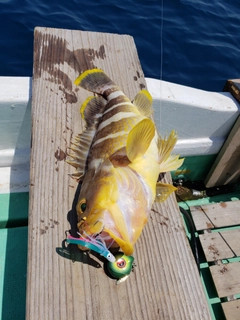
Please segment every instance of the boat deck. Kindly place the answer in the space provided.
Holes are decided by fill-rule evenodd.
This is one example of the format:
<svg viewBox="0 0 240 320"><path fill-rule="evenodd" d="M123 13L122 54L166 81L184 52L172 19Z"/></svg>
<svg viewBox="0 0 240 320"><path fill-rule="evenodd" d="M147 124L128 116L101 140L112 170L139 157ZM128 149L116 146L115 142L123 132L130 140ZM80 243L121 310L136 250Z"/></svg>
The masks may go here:
<svg viewBox="0 0 240 320"><path fill-rule="evenodd" d="M240 202L238 201L216 203L190 207L193 218L206 259L216 288L217 294L220 299L226 318L227 319L232 320L239 319L240 309L240 241Z"/></svg>

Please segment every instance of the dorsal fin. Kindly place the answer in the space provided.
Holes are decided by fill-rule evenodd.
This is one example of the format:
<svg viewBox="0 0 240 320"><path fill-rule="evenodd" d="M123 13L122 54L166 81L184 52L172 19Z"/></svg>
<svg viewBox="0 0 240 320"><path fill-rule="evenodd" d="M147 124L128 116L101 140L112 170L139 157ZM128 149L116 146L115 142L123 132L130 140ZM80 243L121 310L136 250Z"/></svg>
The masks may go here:
<svg viewBox="0 0 240 320"><path fill-rule="evenodd" d="M101 95L108 89L115 87L117 87L116 85L102 70L95 68L96 69L87 70L80 75L74 82L77 85L91 92L97 93Z"/></svg>
<svg viewBox="0 0 240 320"><path fill-rule="evenodd" d="M150 117L153 112L152 103L153 100L151 95L150 94L147 90L141 90L136 96L133 101L133 103L144 116L149 117Z"/></svg>
<svg viewBox="0 0 240 320"><path fill-rule="evenodd" d="M81 179L85 172L87 158L89 153L89 151L93 138L95 134L95 129L90 129L86 130L81 134L75 137L75 141L73 142L69 148L74 153L70 153L65 161L69 164L73 166L76 170L72 175L72 177L76 178L79 180Z"/></svg>
<svg viewBox="0 0 240 320"><path fill-rule="evenodd" d="M102 96L89 96L82 105L80 109L80 112L82 117L86 122L86 128L88 129L92 128L96 128L98 124L103 112L107 102Z"/></svg>
<svg viewBox="0 0 240 320"><path fill-rule="evenodd" d="M128 159L132 162L138 158L143 156L147 150L155 134L155 126L151 120L147 118L146 118L142 120L129 132L129 134L127 140L126 148L126 152Z"/></svg>

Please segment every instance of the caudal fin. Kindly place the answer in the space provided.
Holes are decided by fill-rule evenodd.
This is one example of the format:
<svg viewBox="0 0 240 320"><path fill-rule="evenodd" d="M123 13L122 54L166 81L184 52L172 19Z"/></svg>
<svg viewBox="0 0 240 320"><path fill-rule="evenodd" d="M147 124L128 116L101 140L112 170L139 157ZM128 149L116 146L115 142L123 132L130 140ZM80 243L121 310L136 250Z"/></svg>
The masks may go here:
<svg viewBox="0 0 240 320"><path fill-rule="evenodd" d="M84 89L98 94L104 95L104 92L108 89L112 89L110 88L116 87L116 85L102 70L95 68L96 69L87 70L80 75L74 82L77 86L78 85Z"/></svg>

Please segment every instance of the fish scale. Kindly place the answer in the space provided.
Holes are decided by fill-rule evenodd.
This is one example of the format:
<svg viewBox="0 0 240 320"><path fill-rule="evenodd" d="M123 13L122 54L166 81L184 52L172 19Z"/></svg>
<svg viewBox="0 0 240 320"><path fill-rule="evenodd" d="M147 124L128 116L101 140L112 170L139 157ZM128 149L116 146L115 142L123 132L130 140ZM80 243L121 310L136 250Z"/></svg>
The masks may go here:
<svg viewBox="0 0 240 320"><path fill-rule="evenodd" d="M91 154L91 158L94 158L94 156L105 158L110 155L114 154L118 149L120 149L126 145L127 136L129 131L139 122L139 118L135 117L125 118L111 123L104 127L98 132L97 131L96 136L93 142L93 148ZM112 138L111 137L112 134L118 134L116 137ZM105 139L100 142L97 144L100 139ZM126 133L123 136L122 133L124 132Z"/></svg>

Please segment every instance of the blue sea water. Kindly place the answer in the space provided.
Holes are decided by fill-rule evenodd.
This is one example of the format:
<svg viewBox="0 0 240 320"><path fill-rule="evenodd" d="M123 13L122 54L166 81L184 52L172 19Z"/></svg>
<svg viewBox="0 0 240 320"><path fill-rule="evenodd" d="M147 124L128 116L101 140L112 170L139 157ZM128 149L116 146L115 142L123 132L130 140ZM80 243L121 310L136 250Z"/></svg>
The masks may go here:
<svg viewBox="0 0 240 320"><path fill-rule="evenodd" d="M221 91L227 79L240 78L240 66L239 62L240 50L240 0L234 0L108 0L12 0L0 0L0 76L31 76L33 59L33 31L36 26L42 26L124 34L129 34L134 37L145 76L160 79L207 90Z"/></svg>

